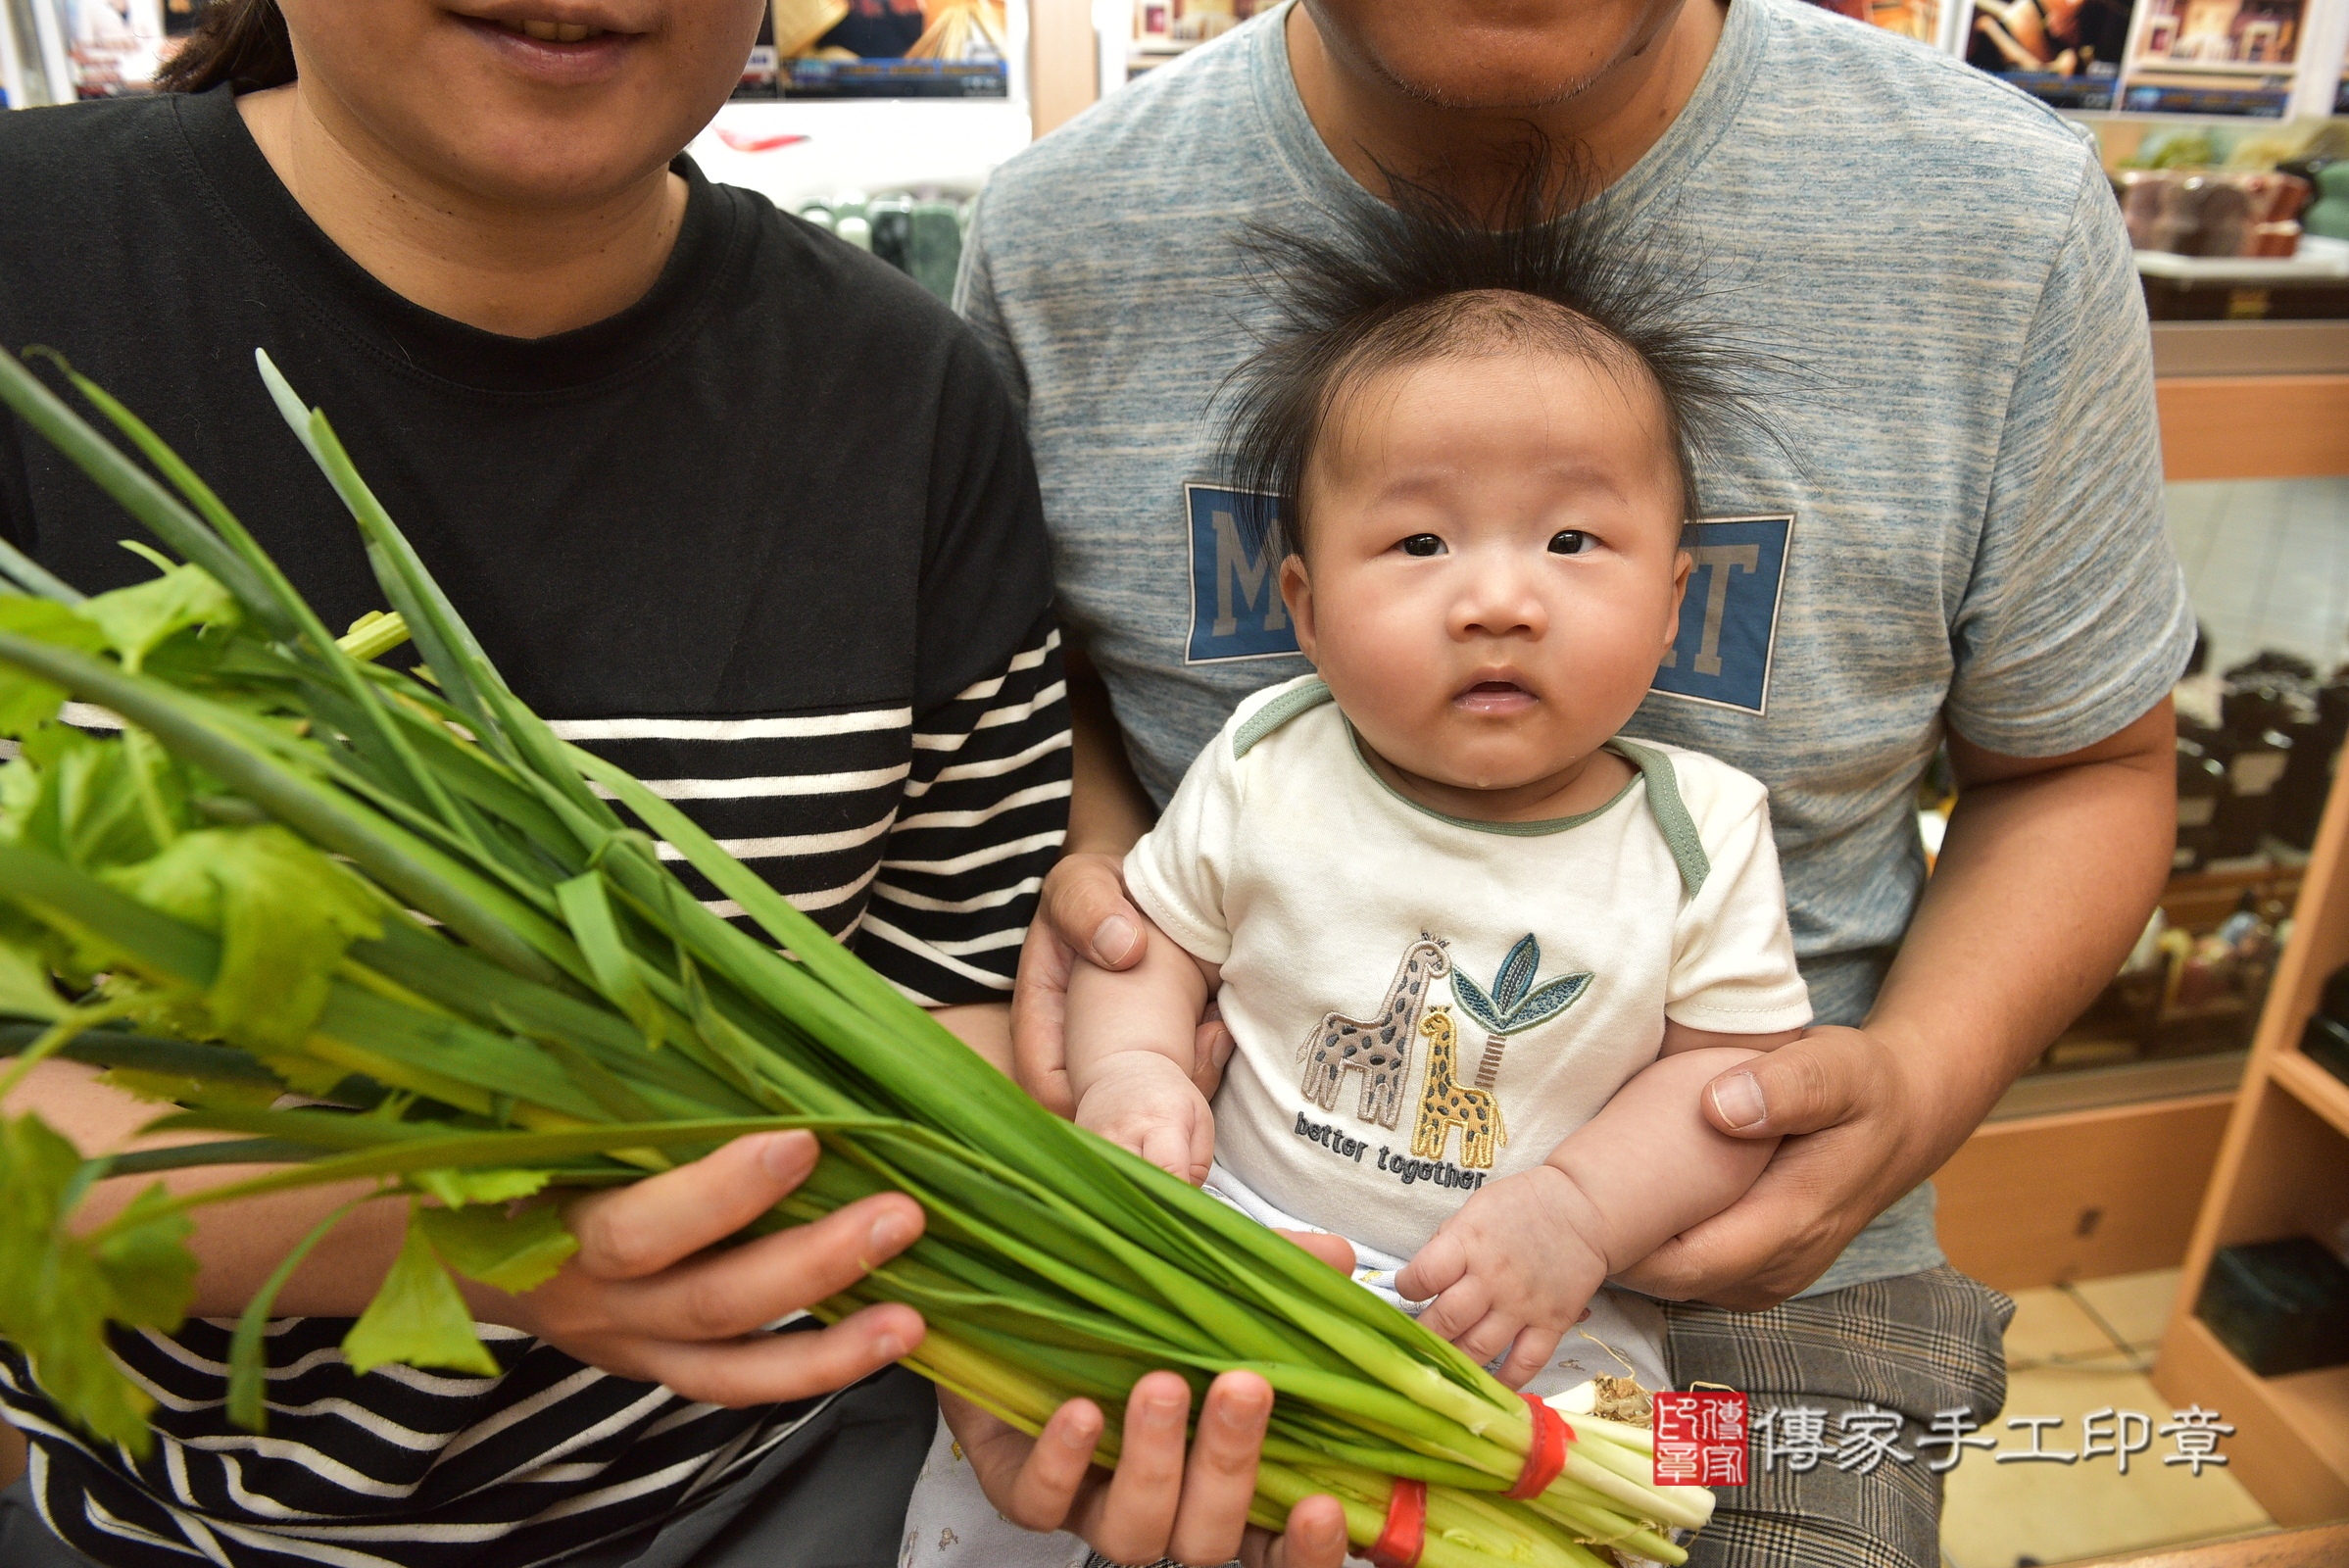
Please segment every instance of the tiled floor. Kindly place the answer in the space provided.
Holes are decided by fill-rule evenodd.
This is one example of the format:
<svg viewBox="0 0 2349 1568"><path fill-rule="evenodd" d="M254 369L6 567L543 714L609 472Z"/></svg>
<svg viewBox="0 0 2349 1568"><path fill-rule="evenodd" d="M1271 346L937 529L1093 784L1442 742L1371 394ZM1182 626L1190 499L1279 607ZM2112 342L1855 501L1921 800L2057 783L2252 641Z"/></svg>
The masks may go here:
<svg viewBox="0 0 2349 1568"><path fill-rule="evenodd" d="M2112 1457L2056 1462L1997 1462L1988 1451L1972 1451L1948 1477L1941 1541L1948 1568L2011 1568L2031 1564L2059 1564L2116 1552L2239 1534L2271 1526L2264 1511L2226 1469L2205 1468L2200 1475L2160 1462L2175 1446L2158 1435L2123 1475ZM2166 1270L2017 1294L2017 1313L2006 1338L2011 1383L2005 1418L2061 1416L2063 1425L2047 1427L2039 1446L2050 1451L2080 1450L2082 1416L2103 1409L2143 1412L2156 1428L2172 1420L2172 1408L2144 1375L2178 1288L2178 1271ZM2029 1428L2009 1430L2001 1423L1993 1430L2004 1452L2031 1447Z"/></svg>
<svg viewBox="0 0 2349 1568"><path fill-rule="evenodd" d="M2167 487L2171 526L2194 605L2211 641L2210 669L2222 670L2269 647L2296 654L2327 672L2349 656L2349 478L2173 483Z"/></svg>

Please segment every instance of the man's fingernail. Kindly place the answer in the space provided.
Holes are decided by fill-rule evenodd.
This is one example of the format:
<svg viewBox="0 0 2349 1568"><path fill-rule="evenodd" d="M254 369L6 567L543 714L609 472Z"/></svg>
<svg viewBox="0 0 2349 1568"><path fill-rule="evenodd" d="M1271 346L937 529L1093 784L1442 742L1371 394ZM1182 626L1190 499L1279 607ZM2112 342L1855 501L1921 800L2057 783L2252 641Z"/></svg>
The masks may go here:
<svg viewBox="0 0 2349 1568"><path fill-rule="evenodd" d="M770 1137L759 1153L763 1171L775 1179L796 1181L807 1173L812 1163L813 1138L805 1132L791 1132Z"/></svg>
<svg viewBox="0 0 2349 1568"><path fill-rule="evenodd" d="M1716 1108L1729 1127L1738 1129L1755 1125L1766 1119L1768 1112L1763 1091L1755 1075L1750 1072L1741 1072L1715 1083L1711 1091Z"/></svg>
<svg viewBox="0 0 2349 1568"><path fill-rule="evenodd" d="M891 1361L902 1359L908 1348L898 1335L885 1332L874 1341L874 1348L877 1353Z"/></svg>
<svg viewBox="0 0 2349 1568"><path fill-rule="evenodd" d="M1097 929L1093 944L1096 956L1102 962L1112 964L1121 962L1131 954L1139 936L1137 928L1122 915L1113 914L1102 921Z"/></svg>
<svg viewBox="0 0 2349 1568"><path fill-rule="evenodd" d="M892 1254L908 1243L916 1233L917 1227L911 1217L897 1211L893 1208L885 1211L872 1222L868 1234L870 1246L880 1254Z"/></svg>

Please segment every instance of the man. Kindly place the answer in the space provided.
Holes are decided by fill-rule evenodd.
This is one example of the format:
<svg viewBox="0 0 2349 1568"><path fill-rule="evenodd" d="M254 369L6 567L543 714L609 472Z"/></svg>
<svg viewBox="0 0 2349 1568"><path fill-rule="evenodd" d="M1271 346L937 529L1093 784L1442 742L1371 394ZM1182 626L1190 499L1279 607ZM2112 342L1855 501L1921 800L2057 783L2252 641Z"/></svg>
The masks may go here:
<svg viewBox="0 0 2349 1568"><path fill-rule="evenodd" d="M1798 370L1769 402L1770 432L1730 431L1698 476L1707 501L1678 644L1630 732L1709 752L1766 780L1819 1028L1708 1091L1706 1112L1724 1132L1787 1139L1748 1199L1651 1256L1626 1283L1682 1302L1669 1310L1674 1379L1746 1390L1754 1408L1819 1411L1827 1461L1754 1475L1698 1544L1697 1563L1934 1564L1940 1477L1915 1443L1944 1414L1990 1424L2003 1398L2003 1299L1942 1264L1926 1179L2116 967L2159 893L2174 826L2170 691L2192 629L2164 524L2147 333L2126 236L2094 153L2043 107L1941 55L1786 0L1298 0L1124 89L1000 171L972 226L960 303L1023 401L1038 459L1063 613L1099 678L1071 681L1079 724L1075 822L1023 962L1022 1078L1049 1102L1066 1098L1058 1076L1057 991L1074 955L1115 967L1139 949L1115 862L1241 696L1302 671L1267 560L1242 528L1213 443L1218 383L1250 347L1255 304L1234 240L1247 222L1326 233L1330 213L1380 197L1391 172L1482 196L1511 176L1529 132L1577 148L1634 220L1691 232L1715 263L1719 287L1698 307ZM1930 888L1911 809L1917 776L1945 740L1964 788ZM1838 1467L1835 1447L1894 1411L1915 1460ZM1020 1522L1052 1526L1028 1466Z"/></svg>

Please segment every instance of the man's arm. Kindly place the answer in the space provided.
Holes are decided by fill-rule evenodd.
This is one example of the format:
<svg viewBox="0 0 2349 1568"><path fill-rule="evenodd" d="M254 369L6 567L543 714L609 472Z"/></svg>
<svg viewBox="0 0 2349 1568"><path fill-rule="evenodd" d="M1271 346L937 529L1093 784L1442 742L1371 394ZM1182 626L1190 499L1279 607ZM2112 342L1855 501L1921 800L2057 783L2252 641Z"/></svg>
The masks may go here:
<svg viewBox="0 0 2349 1568"><path fill-rule="evenodd" d="M1120 860L1155 820L1156 809L1132 767L1104 682L1082 645L1064 632L1064 650L1073 745L1073 787L1066 854L1101 854Z"/></svg>
<svg viewBox="0 0 2349 1568"><path fill-rule="evenodd" d="M1939 857L1906 939L1862 1028L1824 1027L1712 1082L1705 1097L1707 1117L1732 1135L1787 1139L1744 1200L1660 1249L1623 1280L1649 1294L1754 1310L1778 1303L1820 1277L1862 1227L1947 1160L2014 1079L2109 981L2138 935L2166 880L2176 831L2174 714L2168 698L2105 741L2057 757L2030 759L1998 755L1947 734L1961 790Z"/></svg>
<svg viewBox="0 0 2349 1568"><path fill-rule="evenodd" d="M1131 767L1105 686L1081 645L1063 635L1073 756L1069 827L1062 857L1048 876L1020 956L1010 1017L1015 1078L1031 1096L1062 1117L1075 1115L1063 1046L1068 986L1080 953L1096 967L1114 971L1130 967L1147 952L1144 918L1125 896L1121 868L1124 856L1151 825L1157 810ZM1193 1081L1211 1097L1232 1048L1232 1039L1210 1009L1195 1034Z"/></svg>

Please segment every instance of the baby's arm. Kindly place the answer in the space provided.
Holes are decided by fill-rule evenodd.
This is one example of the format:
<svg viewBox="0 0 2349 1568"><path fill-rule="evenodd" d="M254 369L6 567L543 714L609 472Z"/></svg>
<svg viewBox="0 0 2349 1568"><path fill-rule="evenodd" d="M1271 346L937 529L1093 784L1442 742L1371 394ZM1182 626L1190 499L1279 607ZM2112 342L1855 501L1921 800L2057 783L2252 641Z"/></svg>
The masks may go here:
<svg viewBox="0 0 2349 1568"><path fill-rule="evenodd" d="M1191 1078L1198 1022L1217 975L1146 919L1144 957L1126 970L1112 971L1084 963L1075 964L1068 988L1065 1038L1070 1092L1076 1103L1075 1121L1195 1184L1204 1181L1212 1158L1213 1133L1210 1108Z"/></svg>
<svg viewBox="0 0 2349 1568"><path fill-rule="evenodd" d="M1715 1034L1668 1025L1663 1056L1624 1084L1592 1119L1563 1140L1542 1166L1486 1185L1452 1215L1396 1278L1395 1289L1409 1298L1439 1298L1420 1321L1483 1361L1510 1350L1497 1376L1514 1388L1541 1370L1602 1282L1683 1231L1728 1207L1751 1186L1775 1150L1776 1140L1732 1139L1715 1131L1702 1115L1700 1096L1712 1077L1798 1036L1799 1030L1756 1037Z"/></svg>
<svg viewBox="0 0 2349 1568"><path fill-rule="evenodd" d="M1715 1130L1702 1114L1702 1095L1710 1080L1762 1053L1798 1038L1800 1030L1765 1036L1742 1036L1688 1030L1668 1023L1662 1056L1624 1085L1591 1120L1563 1140L1545 1163L1570 1178L1598 1219L1590 1239L1602 1252L1610 1275L1637 1262L1674 1236L1726 1209L1752 1186L1776 1150L1777 1139L1733 1139Z"/></svg>

